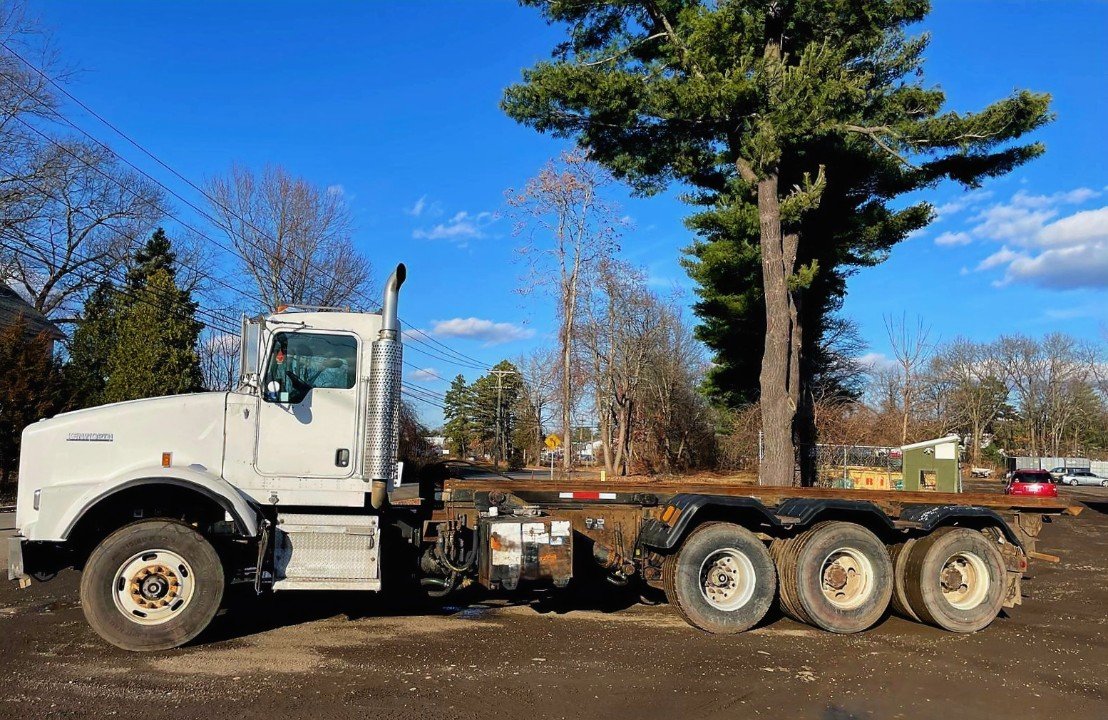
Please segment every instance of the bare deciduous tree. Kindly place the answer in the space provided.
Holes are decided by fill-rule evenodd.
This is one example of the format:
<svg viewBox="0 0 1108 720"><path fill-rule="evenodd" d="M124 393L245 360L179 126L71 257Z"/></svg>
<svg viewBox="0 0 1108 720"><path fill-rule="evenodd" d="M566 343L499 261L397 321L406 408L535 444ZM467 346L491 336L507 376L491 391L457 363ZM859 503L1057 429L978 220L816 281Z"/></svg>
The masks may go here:
<svg viewBox="0 0 1108 720"><path fill-rule="evenodd" d="M371 276L371 262L354 247L351 238L351 216L342 192L331 188L320 188L278 166L267 167L260 176L245 167L234 165L227 175L212 179L207 185L214 217L220 229L230 240L246 271L254 279L258 300L266 307L272 309L283 303L316 306L337 306L360 303L366 296Z"/></svg>
<svg viewBox="0 0 1108 720"><path fill-rule="evenodd" d="M239 383L239 365L241 340L239 336L212 329L208 329L201 337L198 346L200 365L204 386L207 390L214 391L233 390Z"/></svg>
<svg viewBox="0 0 1108 720"><path fill-rule="evenodd" d="M27 192L13 206L18 222L4 222L0 231L2 249L8 257L6 264L7 282L27 297L35 308L60 323L74 320L79 300L133 254L165 212L164 194L156 185L121 167L115 155L100 145L60 139L38 147L30 165L36 168L36 182L24 183Z"/></svg>
<svg viewBox="0 0 1108 720"><path fill-rule="evenodd" d="M917 318L914 324L909 323L903 314L898 320L888 315L884 319L889 341L900 371L900 397L902 413L901 434L901 445L907 442L909 420L912 413L912 405L918 394L918 381L922 370L926 365L933 348L929 340L930 326L925 324L922 318Z"/></svg>
<svg viewBox="0 0 1108 720"><path fill-rule="evenodd" d="M506 193L508 203L517 215L517 233L527 238L520 252L529 264L530 272L520 290L525 294L536 288L547 288L556 299L559 319L562 430L566 441L572 436L573 414L577 398L573 382L575 335L582 280L588 269L609 258L616 249L621 222L616 208L602 197L602 190L612 182L611 176L579 151L562 153L557 161L551 161L520 190L509 189ZM565 452L563 466L568 470L573 460L571 452Z"/></svg>
<svg viewBox="0 0 1108 720"><path fill-rule="evenodd" d="M659 318L662 309L656 297L647 289L643 272L623 262L605 259L592 268L587 282L588 288L582 295L581 322L578 330L583 358L583 366L593 391L593 404L597 419L603 460L608 473L627 474L635 410L650 353L662 339Z"/></svg>

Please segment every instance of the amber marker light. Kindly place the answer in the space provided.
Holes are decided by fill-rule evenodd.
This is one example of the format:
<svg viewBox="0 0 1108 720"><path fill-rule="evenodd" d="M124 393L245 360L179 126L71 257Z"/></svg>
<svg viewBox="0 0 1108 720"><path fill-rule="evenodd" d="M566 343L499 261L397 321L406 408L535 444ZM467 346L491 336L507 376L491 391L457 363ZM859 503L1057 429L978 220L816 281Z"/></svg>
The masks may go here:
<svg viewBox="0 0 1108 720"><path fill-rule="evenodd" d="M161 456L161 465L166 468L170 467L172 462L172 452L163 452Z"/></svg>

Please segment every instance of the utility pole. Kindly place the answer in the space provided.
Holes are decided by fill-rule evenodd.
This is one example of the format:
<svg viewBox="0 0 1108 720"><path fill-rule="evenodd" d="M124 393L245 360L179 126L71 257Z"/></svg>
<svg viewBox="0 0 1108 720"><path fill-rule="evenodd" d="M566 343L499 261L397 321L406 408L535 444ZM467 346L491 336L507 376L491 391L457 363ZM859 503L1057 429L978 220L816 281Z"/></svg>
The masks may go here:
<svg viewBox="0 0 1108 720"><path fill-rule="evenodd" d="M495 374L497 377L497 396L496 419L496 452L494 458L494 468L499 469L499 465L502 455L502 432L501 427L502 419L502 390L503 376L508 375L517 375L517 372L508 370L495 370L490 370L490 374Z"/></svg>

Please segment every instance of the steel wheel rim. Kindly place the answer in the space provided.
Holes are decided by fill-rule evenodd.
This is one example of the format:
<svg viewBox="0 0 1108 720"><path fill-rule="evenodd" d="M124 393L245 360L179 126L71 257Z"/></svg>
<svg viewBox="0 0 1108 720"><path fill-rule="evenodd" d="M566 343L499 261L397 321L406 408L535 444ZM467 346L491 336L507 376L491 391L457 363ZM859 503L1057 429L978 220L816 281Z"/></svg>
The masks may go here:
<svg viewBox="0 0 1108 720"><path fill-rule="evenodd" d="M756 585L754 565L746 554L735 548L724 548L713 552L702 562L699 573L699 586L702 597L710 605L719 610L727 612L734 611L746 605L753 597Z"/></svg>
<svg viewBox="0 0 1108 720"><path fill-rule="evenodd" d="M851 610L863 605L874 592L874 572L872 564L866 554L855 548L841 547L828 554L821 565L820 576L820 588L825 598L838 609Z"/></svg>
<svg viewBox="0 0 1108 720"><path fill-rule="evenodd" d="M151 549L133 555L121 565L113 577L113 596L117 609L132 622L143 625L158 625L169 621L178 616L189 604L195 594L194 574L190 565L184 558L175 552L163 549Z"/></svg>
<svg viewBox="0 0 1108 720"><path fill-rule="evenodd" d="M939 573L939 584L945 600L953 607L959 610L970 610L979 606L987 597L991 581L986 562L975 553L963 551L953 554L944 563Z"/></svg>

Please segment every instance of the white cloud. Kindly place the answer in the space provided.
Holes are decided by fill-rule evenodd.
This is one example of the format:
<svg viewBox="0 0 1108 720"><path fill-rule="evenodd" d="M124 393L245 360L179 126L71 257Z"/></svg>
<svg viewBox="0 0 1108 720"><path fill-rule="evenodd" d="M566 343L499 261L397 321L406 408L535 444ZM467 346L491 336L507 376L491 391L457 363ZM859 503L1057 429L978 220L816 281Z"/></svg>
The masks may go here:
<svg viewBox="0 0 1108 720"><path fill-rule="evenodd" d="M972 207L979 205L993 196L993 191L989 190L975 190L963 194L951 201L935 207L935 220L938 221Z"/></svg>
<svg viewBox="0 0 1108 720"><path fill-rule="evenodd" d="M889 357L883 353L873 352L868 352L856 358L857 362L863 367L871 371L878 371L894 367L898 364L895 359Z"/></svg>
<svg viewBox="0 0 1108 720"><path fill-rule="evenodd" d="M452 216L448 221L436 224L428 228L418 228L414 230L412 236L417 239L438 240L446 240L462 244L471 239L478 239L486 236L485 229L497 219L494 213L486 211L471 214L465 211L461 211Z"/></svg>
<svg viewBox="0 0 1108 720"><path fill-rule="evenodd" d="M406 209L404 213L416 217L420 217L427 206L427 196L425 195L419 198L411 207Z"/></svg>
<svg viewBox="0 0 1108 720"><path fill-rule="evenodd" d="M1004 266L1010 263L1020 256L1018 253L1012 251L1006 245L998 251L989 256L980 262L976 269L982 271Z"/></svg>
<svg viewBox="0 0 1108 720"><path fill-rule="evenodd" d="M414 380L427 382L440 381L442 380L438 372L433 367L428 367L415 370L409 373L409 377Z"/></svg>
<svg viewBox="0 0 1108 720"><path fill-rule="evenodd" d="M1108 206L1075 212L1059 217L1067 205L1080 204L1100 196L1102 192L1086 188L1045 195L1033 195L1021 190L1014 195L1008 203L998 203L983 210L972 219L977 223L970 231L971 236L1002 243L1001 247L981 261L976 267L976 271L1003 270L1003 275L993 283L999 285L1020 282L1051 288L1108 287Z"/></svg>
<svg viewBox="0 0 1108 720"><path fill-rule="evenodd" d="M326 190L327 194L331 195L344 196L346 194L344 186L341 184L334 184L327 187Z"/></svg>
<svg viewBox="0 0 1108 720"><path fill-rule="evenodd" d="M948 232L943 233L934 239L935 244L941 246L946 246L965 245L972 242L972 238L967 232Z"/></svg>
<svg viewBox="0 0 1108 720"><path fill-rule="evenodd" d="M1040 241L1046 245L1067 245L1075 243L1093 241L1104 238L1108 233L1108 206L1093 210L1082 211L1061 219L1043 228L1039 236Z"/></svg>
<svg viewBox="0 0 1108 720"><path fill-rule="evenodd" d="M463 338L481 340L487 345L495 345L517 340L528 339L535 335L535 331L512 323L499 322L472 317L468 318L457 318L441 321L433 321L432 334L443 337Z"/></svg>

